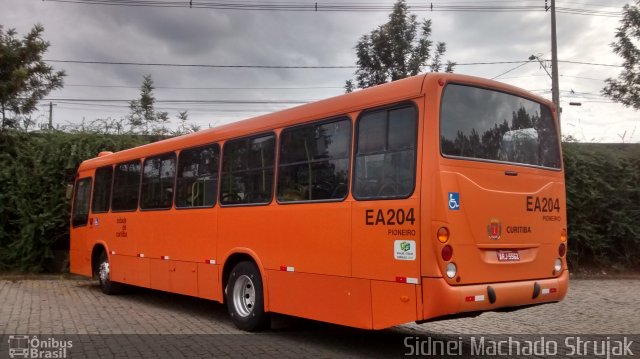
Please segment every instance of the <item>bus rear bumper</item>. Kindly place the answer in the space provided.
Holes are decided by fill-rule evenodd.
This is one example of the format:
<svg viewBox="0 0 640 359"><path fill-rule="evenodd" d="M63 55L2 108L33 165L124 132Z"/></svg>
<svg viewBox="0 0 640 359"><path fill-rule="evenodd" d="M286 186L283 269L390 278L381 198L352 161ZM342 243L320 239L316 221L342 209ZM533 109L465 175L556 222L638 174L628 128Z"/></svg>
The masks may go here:
<svg viewBox="0 0 640 359"><path fill-rule="evenodd" d="M488 311L500 308L532 305L559 301L564 298L568 290L569 273L566 269L560 276L556 278L510 282L452 286L447 283L444 278L422 278L423 304L423 319L427 320L433 318L467 312Z"/></svg>

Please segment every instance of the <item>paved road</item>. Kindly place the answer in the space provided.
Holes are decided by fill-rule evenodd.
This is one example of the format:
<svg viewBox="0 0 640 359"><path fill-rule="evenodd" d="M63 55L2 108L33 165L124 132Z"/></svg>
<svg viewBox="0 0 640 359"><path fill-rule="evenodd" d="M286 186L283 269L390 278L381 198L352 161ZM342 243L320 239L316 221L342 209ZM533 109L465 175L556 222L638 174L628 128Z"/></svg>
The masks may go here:
<svg viewBox="0 0 640 359"><path fill-rule="evenodd" d="M640 334L640 280L572 280L569 294L564 302L528 308L513 312L488 312L477 317L433 322L419 325L414 323L374 332L359 330L282 316L274 317L272 330L258 335L241 333L232 324L223 305L204 300L138 288L127 294L112 296L103 295L95 282L79 279L65 280L0 280L0 333L5 336L0 344L0 357L7 355L6 336L14 334L38 334L41 340L51 335L73 339L72 357L117 356L191 356L198 357L211 355L234 357L321 357L402 354L407 350L403 345L405 338L456 338L465 334L486 334L496 336L500 334Z"/></svg>

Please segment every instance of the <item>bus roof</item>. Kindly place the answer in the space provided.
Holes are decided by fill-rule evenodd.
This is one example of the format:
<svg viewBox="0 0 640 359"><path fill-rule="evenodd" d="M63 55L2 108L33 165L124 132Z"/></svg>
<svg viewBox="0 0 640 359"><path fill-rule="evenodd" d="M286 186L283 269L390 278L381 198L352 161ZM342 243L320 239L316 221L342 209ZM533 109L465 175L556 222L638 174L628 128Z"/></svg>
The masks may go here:
<svg viewBox="0 0 640 359"><path fill-rule="evenodd" d="M484 86L530 98L545 105L552 106L551 102L541 97L534 95L516 87L502 83L473 76L442 73L426 73L393 82L314 102L232 123L186 135L179 136L83 161L77 171L82 171L107 165L146 157L223 140L227 140L291 125L335 116L421 96L428 86L424 86L426 82L435 82L442 78L447 82L459 82L472 85Z"/></svg>

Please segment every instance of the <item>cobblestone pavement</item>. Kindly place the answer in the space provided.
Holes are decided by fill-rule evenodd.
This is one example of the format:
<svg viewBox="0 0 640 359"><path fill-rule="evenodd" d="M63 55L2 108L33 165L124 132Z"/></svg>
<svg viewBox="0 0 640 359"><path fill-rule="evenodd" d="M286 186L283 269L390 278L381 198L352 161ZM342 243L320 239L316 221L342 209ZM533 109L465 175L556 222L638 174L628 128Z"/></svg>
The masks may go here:
<svg viewBox="0 0 640 359"><path fill-rule="evenodd" d="M223 305L205 300L144 289L135 289L126 294L115 296L103 295L95 282L81 279L60 280L0 280L0 334L4 335L0 348L0 358L7 355L6 336L16 334L68 336L75 339L71 357L154 356L166 356L293 357L373 356L387 354L404 354L403 340L408 337L455 337L466 334L535 334L640 334L640 319L638 299L640 295L640 280L571 280L569 295L563 302L527 308L511 312L488 312L474 318L455 319L419 324L412 323L380 331L365 331L282 316L274 317L271 330L261 334L246 334L236 329L231 322Z"/></svg>

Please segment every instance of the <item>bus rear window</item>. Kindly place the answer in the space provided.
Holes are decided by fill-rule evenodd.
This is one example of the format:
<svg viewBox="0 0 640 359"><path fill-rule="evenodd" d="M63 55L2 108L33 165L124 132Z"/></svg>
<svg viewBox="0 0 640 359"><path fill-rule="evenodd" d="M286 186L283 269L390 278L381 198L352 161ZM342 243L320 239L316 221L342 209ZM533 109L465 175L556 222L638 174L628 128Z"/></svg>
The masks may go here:
<svg viewBox="0 0 640 359"><path fill-rule="evenodd" d="M559 142L552 114L549 107L525 98L497 91L464 85L450 84L445 89L442 101L440 120L441 152L445 156L504 162L557 169L561 167Z"/></svg>

